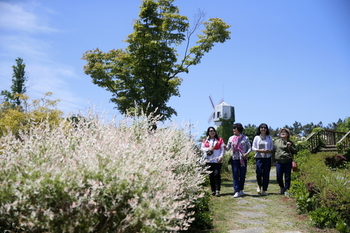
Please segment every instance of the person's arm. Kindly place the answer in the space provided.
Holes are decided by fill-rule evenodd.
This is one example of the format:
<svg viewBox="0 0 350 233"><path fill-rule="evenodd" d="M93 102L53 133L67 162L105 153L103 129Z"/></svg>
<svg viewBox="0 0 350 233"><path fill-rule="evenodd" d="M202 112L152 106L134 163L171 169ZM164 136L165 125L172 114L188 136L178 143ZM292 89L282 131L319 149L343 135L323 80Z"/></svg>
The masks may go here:
<svg viewBox="0 0 350 233"><path fill-rule="evenodd" d="M258 139L256 135L253 140L252 149L253 151L257 152L258 148L257 143L258 145Z"/></svg>
<svg viewBox="0 0 350 233"><path fill-rule="evenodd" d="M251 144L249 138L245 136L245 148L246 146L245 150L244 157L247 157L250 152L252 151Z"/></svg>
<svg viewBox="0 0 350 233"><path fill-rule="evenodd" d="M232 136L231 136L228 141L228 144L224 146L224 149L227 151L231 149L232 141Z"/></svg>
<svg viewBox="0 0 350 233"><path fill-rule="evenodd" d="M220 154L218 159L218 163L222 163L223 161L224 154L225 150L224 147L225 145L223 140L222 143L220 147Z"/></svg>
<svg viewBox="0 0 350 233"><path fill-rule="evenodd" d="M292 154L296 154L297 152L297 150L295 145L292 141L288 141L290 142L289 147L290 151Z"/></svg>
<svg viewBox="0 0 350 233"><path fill-rule="evenodd" d="M267 137L268 137L267 144L267 148L265 153L271 153L273 150L273 143L272 138L269 134Z"/></svg>

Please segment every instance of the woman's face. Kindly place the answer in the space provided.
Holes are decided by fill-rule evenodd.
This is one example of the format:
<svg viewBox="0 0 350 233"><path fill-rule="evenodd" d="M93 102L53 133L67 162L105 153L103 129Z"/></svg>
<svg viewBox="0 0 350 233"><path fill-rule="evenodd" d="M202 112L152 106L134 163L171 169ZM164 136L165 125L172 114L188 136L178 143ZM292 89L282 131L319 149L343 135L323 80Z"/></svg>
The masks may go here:
<svg viewBox="0 0 350 233"><path fill-rule="evenodd" d="M266 134L267 130L267 125L261 125L259 129L260 131L260 133Z"/></svg>
<svg viewBox="0 0 350 233"><path fill-rule="evenodd" d="M238 129L236 128L238 127L233 127L233 134L236 135L240 135L240 133Z"/></svg>
<svg viewBox="0 0 350 233"><path fill-rule="evenodd" d="M208 134L212 139L216 134L216 130L212 128L209 129L209 134Z"/></svg>
<svg viewBox="0 0 350 233"><path fill-rule="evenodd" d="M280 132L280 137L284 139L287 139L288 137L289 136L287 131L283 130Z"/></svg>

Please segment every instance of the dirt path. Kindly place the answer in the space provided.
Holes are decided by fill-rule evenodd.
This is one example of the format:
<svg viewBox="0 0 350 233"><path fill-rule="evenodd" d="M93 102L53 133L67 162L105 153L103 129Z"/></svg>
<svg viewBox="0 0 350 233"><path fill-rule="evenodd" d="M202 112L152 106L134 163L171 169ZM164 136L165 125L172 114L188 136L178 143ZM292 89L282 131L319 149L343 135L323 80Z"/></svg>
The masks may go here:
<svg viewBox="0 0 350 233"><path fill-rule="evenodd" d="M298 215L297 212L294 199L279 194L279 187L276 181L275 167L272 167L270 175L270 184L268 190L269 196L259 196L256 190L257 186L254 167L250 165L248 169L244 191L246 196L237 198L233 198L232 179L223 179L221 193L221 197L212 197L212 204L211 208L214 213L214 224L215 228L209 232L242 233L284 233L317 232L335 232L332 231L316 229L311 226L307 215Z"/></svg>

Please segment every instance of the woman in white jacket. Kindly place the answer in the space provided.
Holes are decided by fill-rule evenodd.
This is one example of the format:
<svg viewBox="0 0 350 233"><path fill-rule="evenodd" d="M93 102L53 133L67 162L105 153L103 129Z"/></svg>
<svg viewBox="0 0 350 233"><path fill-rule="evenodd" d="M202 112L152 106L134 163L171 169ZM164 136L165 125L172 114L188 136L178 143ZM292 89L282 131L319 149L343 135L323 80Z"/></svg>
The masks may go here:
<svg viewBox="0 0 350 233"><path fill-rule="evenodd" d="M267 191L269 183L270 178L271 160L272 153L273 147L273 141L269 131L268 125L262 122L257 129L256 135L253 141L252 150L255 151L256 169L256 175L258 187L257 186L257 191L259 195L268 195Z"/></svg>

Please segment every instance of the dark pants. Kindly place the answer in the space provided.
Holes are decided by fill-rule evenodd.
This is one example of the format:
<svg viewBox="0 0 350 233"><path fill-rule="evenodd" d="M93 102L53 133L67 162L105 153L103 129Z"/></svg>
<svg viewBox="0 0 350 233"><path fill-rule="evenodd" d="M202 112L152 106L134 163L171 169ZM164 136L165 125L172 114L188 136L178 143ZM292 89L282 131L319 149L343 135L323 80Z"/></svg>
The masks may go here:
<svg viewBox="0 0 350 233"><path fill-rule="evenodd" d="M208 170L212 172L209 175L209 177L211 189L212 192L220 191L221 187L221 170L222 164L220 163L208 163L206 164L210 167L209 168Z"/></svg>
<svg viewBox="0 0 350 233"><path fill-rule="evenodd" d="M271 158L256 158L256 174L257 182L259 187L262 187L262 191L267 191L268 186L269 184L270 176L271 162Z"/></svg>
<svg viewBox="0 0 350 233"><path fill-rule="evenodd" d="M242 191L244 190L245 178L246 178L247 166L247 160L244 160L245 166L243 167L241 167L240 160L233 160L231 161L233 180L233 187L235 192Z"/></svg>
<svg viewBox="0 0 350 233"><path fill-rule="evenodd" d="M292 162L288 162L286 163L276 163L276 169L277 181L280 187L281 188L285 191L289 190L291 182L291 176ZM284 179L283 181L283 177L284 175Z"/></svg>

